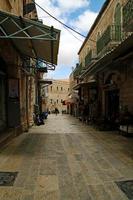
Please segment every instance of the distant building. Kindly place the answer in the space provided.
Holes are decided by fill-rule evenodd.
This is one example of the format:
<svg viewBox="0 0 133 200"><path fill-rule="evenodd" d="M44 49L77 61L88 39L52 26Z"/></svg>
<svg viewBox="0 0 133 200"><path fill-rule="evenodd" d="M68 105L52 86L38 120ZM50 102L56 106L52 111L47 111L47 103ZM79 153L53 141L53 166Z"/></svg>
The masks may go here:
<svg viewBox="0 0 133 200"><path fill-rule="evenodd" d="M52 80L52 84L48 86L48 91L47 106L48 110L52 112L56 108L58 108L59 112L65 111L66 113L67 111L67 104L66 100L68 99L69 89L70 89L69 86L69 80L67 79L63 80Z"/></svg>

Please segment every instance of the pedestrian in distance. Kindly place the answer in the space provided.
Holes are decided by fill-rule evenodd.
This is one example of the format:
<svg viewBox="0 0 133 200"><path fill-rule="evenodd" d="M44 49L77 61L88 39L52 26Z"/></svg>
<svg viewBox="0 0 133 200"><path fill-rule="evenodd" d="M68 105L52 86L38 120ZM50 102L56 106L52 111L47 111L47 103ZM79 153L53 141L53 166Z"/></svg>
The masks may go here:
<svg viewBox="0 0 133 200"><path fill-rule="evenodd" d="M55 114L57 115L59 112L58 108L55 108Z"/></svg>

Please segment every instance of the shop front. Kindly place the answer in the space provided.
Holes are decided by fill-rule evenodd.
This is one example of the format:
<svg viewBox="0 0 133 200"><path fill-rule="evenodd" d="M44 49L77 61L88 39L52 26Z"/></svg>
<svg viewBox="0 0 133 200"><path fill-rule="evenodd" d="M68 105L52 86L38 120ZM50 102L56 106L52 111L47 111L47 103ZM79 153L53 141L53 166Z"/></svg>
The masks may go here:
<svg viewBox="0 0 133 200"><path fill-rule="evenodd" d="M106 80L104 87L105 87L104 90L105 96L104 94L105 98L105 117L107 121L112 123L113 126L113 124L116 125L114 124L118 121L119 115L119 111L120 105L119 101L120 97L120 92L119 85L117 81L118 79L119 81L119 78L117 74L118 73L110 73L110 74Z"/></svg>
<svg viewBox="0 0 133 200"><path fill-rule="evenodd" d="M0 130L1 132L4 128L5 130L6 124L6 93L5 95L6 88L6 81L4 72L0 70Z"/></svg>
<svg viewBox="0 0 133 200"><path fill-rule="evenodd" d="M60 30L42 24L42 23L17 16L6 12L0 11L0 30L1 28L0 37L0 55L6 61L7 70L3 72L3 64L0 63L0 131L7 127L10 128L19 129L19 128L23 131L27 131L29 127L29 122L32 115L33 117L33 108L35 104L35 99L38 99L38 94L35 93L35 89L38 85L38 82L36 82L37 72L39 70L37 65L37 61L40 60L43 62L43 66L49 70L54 70L57 63L59 44Z"/></svg>
<svg viewBox="0 0 133 200"><path fill-rule="evenodd" d="M5 72L6 68L3 60L2 59L1 57L0 60L0 130L1 132L4 128L5 130L6 124L6 93L5 95L6 87L6 76Z"/></svg>

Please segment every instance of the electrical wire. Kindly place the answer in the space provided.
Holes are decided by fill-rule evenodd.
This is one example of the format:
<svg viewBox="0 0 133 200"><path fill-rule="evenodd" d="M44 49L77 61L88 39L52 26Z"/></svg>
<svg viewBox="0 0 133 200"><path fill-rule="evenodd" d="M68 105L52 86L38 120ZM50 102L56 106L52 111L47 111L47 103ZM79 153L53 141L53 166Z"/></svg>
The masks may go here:
<svg viewBox="0 0 133 200"><path fill-rule="evenodd" d="M65 27L69 29L83 37L86 38L86 36L85 36L72 28L62 22L58 19L52 15L38 4L33 0L32 0L37 6L51 17L55 20L57 21Z"/></svg>
<svg viewBox="0 0 133 200"><path fill-rule="evenodd" d="M64 26L65 29L74 37L78 40L83 43L83 41L74 35L69 29Z"/></svg>
<svg viewBox="0 0 133 200"><path fill-rule="evenodd" d="M67 30L71 35L81 42L82 42L84 41L80 39L73 34L69 29L64 26L62 27ZM40 16L40 18L47 18L51 16L49 16Z"/></svg>
<svg viewBox="0 0 133 200"><path fill-rule="evenodd" d="M83 43L83 41L74 35L69 29L64 26L62 27L67 30L70 34L78 40ZM51 16L40 16L40 18L46 18Z"/></svg>

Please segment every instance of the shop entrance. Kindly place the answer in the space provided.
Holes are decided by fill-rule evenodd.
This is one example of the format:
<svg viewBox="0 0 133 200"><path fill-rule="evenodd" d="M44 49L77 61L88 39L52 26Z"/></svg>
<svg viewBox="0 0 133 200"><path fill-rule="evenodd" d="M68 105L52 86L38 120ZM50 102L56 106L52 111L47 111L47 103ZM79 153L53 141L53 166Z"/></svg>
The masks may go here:
<svg viewBox="0 0 133 200"><path fill-rule="evenodd" d="M105 92L105 110L106 118L107 120L113 122L111 123L115 123L117 121L119 114L119 90L117 89L113 89L115 90L110 90Z"/></svg>
<svg viewBox="0 0 133 200"><path fill-rule="evenodd" d="M5 68L3 60L0 58L0 131L4 130L6 126L6 93L5 95L6 87L6 79Z"/></svg>

